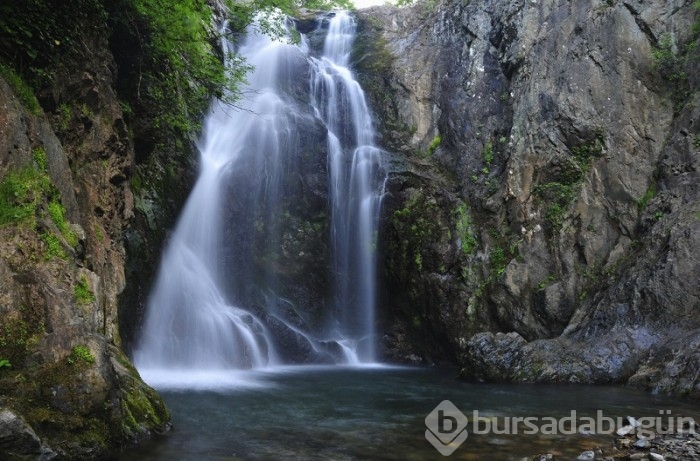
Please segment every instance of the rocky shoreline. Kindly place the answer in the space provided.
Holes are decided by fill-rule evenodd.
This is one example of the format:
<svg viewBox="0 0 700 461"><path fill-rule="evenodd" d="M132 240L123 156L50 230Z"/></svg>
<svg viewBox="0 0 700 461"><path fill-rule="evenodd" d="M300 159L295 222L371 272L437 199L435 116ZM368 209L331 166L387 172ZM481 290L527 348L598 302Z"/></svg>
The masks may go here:
<svg viewBox="0 0 700 461"><path fill-rule="evenodd" d="M619 429L608 446L597 446L587 451L582 452L575 461L592 461L596 460L609 461L693 461L700 458L700 435L697 431L698 425L692 423L684 425L680 430L674 431L665 426L661 432L669 433L648 434L639 429L639 421L628 416L627 420L629 424ZM523 458L523 461L554 461L564 459L551 453L547 453Z"/></svg>

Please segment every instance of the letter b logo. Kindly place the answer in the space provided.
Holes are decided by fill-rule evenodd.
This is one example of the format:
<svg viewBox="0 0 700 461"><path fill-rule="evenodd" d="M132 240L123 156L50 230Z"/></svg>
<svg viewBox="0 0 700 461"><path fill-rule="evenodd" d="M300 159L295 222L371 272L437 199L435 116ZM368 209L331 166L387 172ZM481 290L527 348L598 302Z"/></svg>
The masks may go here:
<svg viewBox="0 0 700 461"><path fill-rule="evenodd" d="M428 429L425 432L426 439L444 456L449 456L465 441L468 436L466 428L469 419L453 404L449 400L445 400L438 405L425 419L425 423Z"/></svg>

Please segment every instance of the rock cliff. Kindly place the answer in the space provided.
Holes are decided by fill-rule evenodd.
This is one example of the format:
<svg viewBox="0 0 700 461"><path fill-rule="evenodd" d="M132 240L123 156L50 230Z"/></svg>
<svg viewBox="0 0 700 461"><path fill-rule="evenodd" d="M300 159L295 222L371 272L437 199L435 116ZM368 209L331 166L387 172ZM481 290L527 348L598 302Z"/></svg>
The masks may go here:
<svg viewBox="0 0 700 461"><path fill-rule="evenodd" d="M122 349L119 320L120 298L127 284L125 234L135 219L135 202L130 181L136 167L133 139L115 88L117 66L110 50L110 32L88 12L83 12L92 25L81 30L80 56L62 55L62 65L51 69L52 80L33 93L3 64L0 91L0 458L9 460L32 459L95 459L114 454L121 447L168 429L170 416L159 396L143 382Z"/></svg>
<svg viewBox="0 0 700 461"><path fill-rule="evenodd" d="M487 1L418 3L409 8L378 7L358 12L363 33L354 53L356 70L369 94L383 134L383 145L393 154L388 166L392 173L385 209L383 236L386 311L383 317L385 354L398 361L460 362L465 377L485 380L626 383L657 390L700 396L698 341L700 337L700 286L698 163L700 158L698 8L690 1Z"/></svg>

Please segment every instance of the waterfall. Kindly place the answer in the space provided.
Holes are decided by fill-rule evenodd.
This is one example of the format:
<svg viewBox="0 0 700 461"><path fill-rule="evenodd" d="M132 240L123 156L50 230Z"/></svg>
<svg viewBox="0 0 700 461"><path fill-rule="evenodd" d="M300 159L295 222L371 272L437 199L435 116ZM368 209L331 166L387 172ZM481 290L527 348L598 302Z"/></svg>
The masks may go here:
<svg viewBox="0 0 700 461"><path fill-rule="evenodd" d="M354 21L346 12L338 12L331 18L322 56L313 56L305 36L298 45L272 39L251 29L237 51L254 69L249 76L242 107L234 109L215 101L206 119L200 144L200 174L165 250L148 304L142 333L133 356L136 365L145 377L156 371L199 371L255 368L290 362L374 362L374 321L376 278L374 249L379 208L383 190L381 152L375 145L370 115L361 88L348 68L350 51L355 31ZM290 204L295 202L292 171L304 157L308 145L319 144L311 134L320 136L327 156L329 233L330 245L332 265L316 269L333 271L334 289L322 320L314 319L299 302L282 297L284 270L278 267L291 229ZM299 87L300 78L310 82L307 89Z"/></svg>
<svg viewBox="0 0 700 461"><path fill-rule="evenodd" d="M364 93L349 68L350 53L355 36L355 20L346 12L338 12L330 22L322 57L313 61L312 84L313 106L329 130L328 138L331 208L331 239L334 260L335 288L335 299L339 333L348 352L348 360L354 362L371 362L375 360L374 318L376 299L376 268L375 247L378 218L384 184L381 174L381 150L374 145L374 132Z"/></svg>

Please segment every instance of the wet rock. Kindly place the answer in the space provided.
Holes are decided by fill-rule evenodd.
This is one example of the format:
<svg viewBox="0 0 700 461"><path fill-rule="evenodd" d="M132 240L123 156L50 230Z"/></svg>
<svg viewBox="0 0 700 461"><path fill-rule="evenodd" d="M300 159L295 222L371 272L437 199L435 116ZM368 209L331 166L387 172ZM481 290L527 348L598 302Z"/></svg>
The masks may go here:
<svg viewBox="0 0 700 461"><path fill-rule="evenodd" d="M43 461L53 459L56 455L53 451L43 445L41 441L32 428L22 418L12 411L8 409L0 407L0 458L9 460L32 459Z"/></svg>
<svg viewBox="0 0 700 461"><path fill-rule="evenodd" d="M576 459L578 460L576 461L591 461L596 459L596 455L595 452L591 451L585 451L580 454Z"/></svg>
<svg viewBox="0 0 700 461"><path fill-rule="evenodd" d="M518 358L522 347L527 342L519 334L515 333L502 334L483 333L474 336L468 344L471 356L464 360L470 365L461 369L460 376L470 379L496 381L503 379L503 370L509 370Z"/></svg>
<svg viewBox="0 0 700 461"><path fill-rule="evenodd" d="M644 449L648 449L651 447L651 443L649 440L645 439L640 439L636 441L635 441L633 445L635 448Z"/></svg>
<svg viewBox="0 0 700 461"><path fill-rule="evenodd" d="M625 418L629 426L633 426L631 427L636 428L640 427L641 423L635 418L631 416L626 416ZM617 434L620 435L626 435L624 434Z"/></svg>

